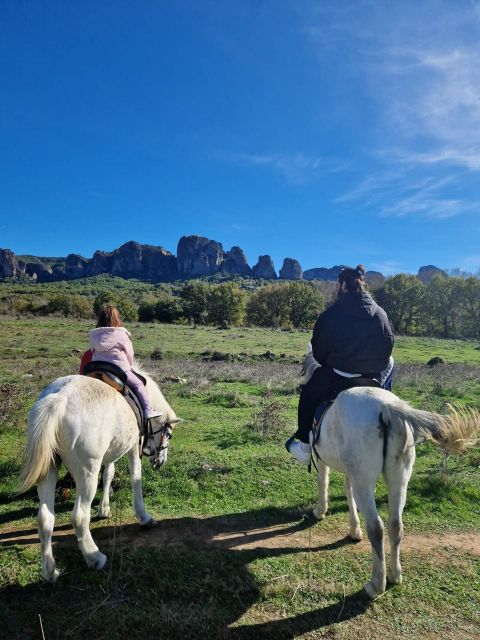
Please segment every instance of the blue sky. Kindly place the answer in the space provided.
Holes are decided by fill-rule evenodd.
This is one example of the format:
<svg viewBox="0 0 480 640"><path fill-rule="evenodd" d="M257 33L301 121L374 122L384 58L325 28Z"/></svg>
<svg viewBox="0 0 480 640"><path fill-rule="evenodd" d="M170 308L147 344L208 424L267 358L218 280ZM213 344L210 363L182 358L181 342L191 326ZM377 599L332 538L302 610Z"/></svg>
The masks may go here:
<svg viewBox="0 0 480 640"><path fill-rule="evenodd" d="M80 0L71 2L2 0L0 6L0 246L21 253L62 256L72 251L90 257L96 249L110 250L131 239L175 250L180 236L197 233L222 242L225 249L239 244L253 265L261 252L271 254L278 270L284 257L296 257L304 268L363 262L368 268L385 272L414 271L424 264L475 271L480 268L480 4L469 0L412 2L275 0L167 1Z"/></svg>

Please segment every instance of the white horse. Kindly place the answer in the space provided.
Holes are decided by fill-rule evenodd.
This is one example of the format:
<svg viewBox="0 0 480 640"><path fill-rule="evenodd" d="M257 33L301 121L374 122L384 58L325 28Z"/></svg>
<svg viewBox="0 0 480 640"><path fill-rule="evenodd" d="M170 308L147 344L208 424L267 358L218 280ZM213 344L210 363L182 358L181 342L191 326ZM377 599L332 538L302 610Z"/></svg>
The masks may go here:
<svg viewBox="0 0 480 640"><path fill-rule="evenodd" d="M153 526L157 523L145 509L141 483L141 462L139 454L139 431L135 415L122 395L100 380L80 375L72 375L56 379L44 390L31 409L28 419L28 440L25 463L21 475L21 486L18 493L22 493L37 484L40 503L37 520L41 546L42 576L46 582L54 583L59 575L53 556L51 540L54 527L54 501L59 459L64 463L75 481L77 494L71 520L80 548L88 566L100 570L105 566L106 556L98 550L89 530L91 504L96 492L100 468L104 464L103 493L98 509L99 517L110 517L109 494L114 472L114 462L124 455L128 455L134 497L133 503L136 516L142 526ZM161 418L157 419L154 438L157 451L152 461L157 469L166 461L168 440L171 433L170 426L180 421L153 380L137 367L137 371L147 379L147 392L152 406L162 412Z"/></svg>
<svg viewBox="0 0 480 640"><path fill-rule="evenodd" d="M312 448L312 458L318 471L319 500L312 514L318 520L323 519L328 509L329 466L345 474L344 484L350 515L350 538L358 541L363 539L357 509L365 516L367 534L372 546L373 560L373 576L364 588L370 598L375 599L384 593L387 579L392 584L401 584L400 545L403 535L402 513L405 505L408 484L415 459L415 444L421 440L429 439L450 453L458 453L475 444L480 428L480 414L472 409L456 411L452 408L447 416L416 409L390 392L379 388L359 387L341 392L325 415L318 440ZM389 513L387 525L391 552L389 569L386 573L384 547L384 525L376 509L375 490L377 480L382 472L388 491ZM304 370L312 375L314 368L307 353Z"/></svg>

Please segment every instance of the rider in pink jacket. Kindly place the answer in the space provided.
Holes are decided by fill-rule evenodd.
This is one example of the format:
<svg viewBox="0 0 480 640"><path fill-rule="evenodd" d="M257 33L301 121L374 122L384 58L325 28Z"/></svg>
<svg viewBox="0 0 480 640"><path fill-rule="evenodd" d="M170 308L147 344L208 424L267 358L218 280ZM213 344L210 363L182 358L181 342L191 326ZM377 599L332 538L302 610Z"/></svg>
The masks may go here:
<svg viewBox="0 0 480 640"><path fill-rule="evenodd" d="M132 369L134 358L134 353L130 335L126 328L122 326L120 316L116 308L111 305L106 305L99 316L97 328L91 330L89 335L91 348L93 352L92 360L107 362L118 366L126 373L128 386L132 388L138 397L144 409L146 418L153 418L162 415L150 405L144 384Z"/></svg>

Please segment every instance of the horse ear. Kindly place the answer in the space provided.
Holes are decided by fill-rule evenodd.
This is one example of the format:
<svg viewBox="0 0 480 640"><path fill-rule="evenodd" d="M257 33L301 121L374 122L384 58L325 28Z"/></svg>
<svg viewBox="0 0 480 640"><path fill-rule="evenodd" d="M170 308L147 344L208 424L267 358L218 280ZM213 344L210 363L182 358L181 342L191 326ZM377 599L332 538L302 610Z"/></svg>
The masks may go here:
<svg viewBox="0 0 480 640"><path fill-rule="evenodd" d="M179 423L183 423L184 421L184 420L180 418L176 418L169 421L169 424L172 425Z"/></svg>

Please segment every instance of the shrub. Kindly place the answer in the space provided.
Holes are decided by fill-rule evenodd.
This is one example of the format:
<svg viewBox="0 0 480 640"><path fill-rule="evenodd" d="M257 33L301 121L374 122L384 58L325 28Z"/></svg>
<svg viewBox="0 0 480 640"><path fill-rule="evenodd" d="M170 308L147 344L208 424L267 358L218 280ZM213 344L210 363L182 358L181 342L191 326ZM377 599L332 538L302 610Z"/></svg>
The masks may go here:
<svg viewBox="0 0 480 640"><path fill-rule="evenodd" d="M250 421L247 425L256 433L264 438L277 437L285 430L286 425L285 406L283 402L272 396L270 392L266 391L263 396L257 408L253 410Z"/></svg>

